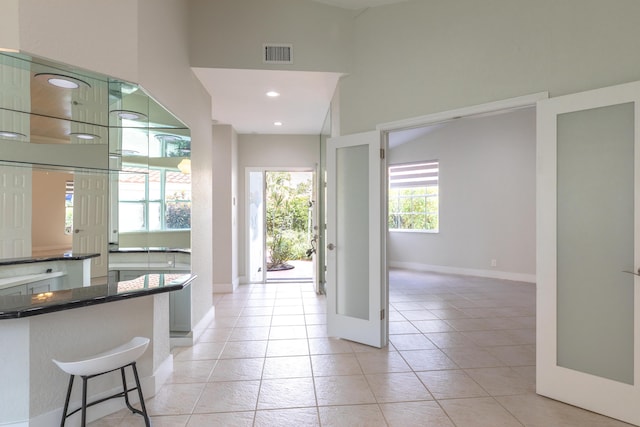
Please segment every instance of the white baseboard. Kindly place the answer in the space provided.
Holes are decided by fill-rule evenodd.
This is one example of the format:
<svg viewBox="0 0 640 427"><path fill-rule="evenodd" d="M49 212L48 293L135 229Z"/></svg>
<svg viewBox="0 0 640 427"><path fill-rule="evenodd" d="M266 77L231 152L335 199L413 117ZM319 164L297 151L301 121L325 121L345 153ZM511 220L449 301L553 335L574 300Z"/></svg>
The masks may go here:
<svg viewBox="0 0 640 427"><path fill-rule="evenodd" d="M204 331L215 318L215 307L212 306L205 315L198 323L190 332L183 335L172 336L170 339L171 348L178 347L184 347L191 346L196 343Z"/></svg>
<svg viewBox="0 0 640 427"><path fill-rule="evenodd" d="M212 286L213 293L232 293L235 289L232 283L214 283Z"/></svg>
<svg viewBox="0 0 640 427"><path fill-rule="evenodd" d="M173 355L169 353L169 355L160 365L156 370L152 379L154 383L150 385L153 389L153 394L148 393L143 383L143 390L145 398L149 397L154 396L167 381L173 372L174 370L174 362Z"/></svg>
<svg viewBox="0 0 640 427"><path fill-rule="evenodd" d="M395 261L389 261L389 268L397 268L421 271L435 272L439 273L481 277L491 278L514 281L532 283L536 283L536 276L532 274L517 273L494 270L489 270L473 269L445 266L431 265L418 263Z"/></svg>

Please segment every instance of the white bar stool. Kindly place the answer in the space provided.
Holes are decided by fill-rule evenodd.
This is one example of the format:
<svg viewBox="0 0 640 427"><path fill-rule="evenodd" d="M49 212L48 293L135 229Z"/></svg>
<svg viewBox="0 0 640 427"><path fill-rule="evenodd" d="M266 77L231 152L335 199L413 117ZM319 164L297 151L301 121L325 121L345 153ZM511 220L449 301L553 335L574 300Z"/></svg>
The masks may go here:
<svg viewBox="0 0 640 427"><path fill-rule="evenodd" d="M140 414L144 417L146 426L150 427L150 421L147 413L136 367L136 361L145 351L151 339L143 337L134 337L131 341L110 350L76 361L63 362L53 359L54 363L61 369L70 375L69 383L60 427L64 427L67 418L81 410L82 417L81 426L86 427L86 411L89 407L113 398L124 397L126 405L132 412ZM87 404L87 380L116 370L120 370L122 379L123 391ZM83 379L82 400L82 406L67 415L74 378L77 374ZM127 388L125 370L126 366L131 366L134 375L136 386L130 389ZM137 390L142 411L131 406L127 393Z"/></svg>

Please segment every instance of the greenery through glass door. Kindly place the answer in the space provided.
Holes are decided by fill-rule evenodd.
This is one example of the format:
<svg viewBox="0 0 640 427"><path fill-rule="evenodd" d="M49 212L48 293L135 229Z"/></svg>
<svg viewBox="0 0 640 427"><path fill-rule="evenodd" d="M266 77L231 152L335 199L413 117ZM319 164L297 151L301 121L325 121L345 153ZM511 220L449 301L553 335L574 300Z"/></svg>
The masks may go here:
<svg viewBox="0 0 640 427"><path fill-rule="evenodd" d="M266 172L266 203L267 265L267 270L271 271L292 268L286 261L308 259L306 253L310 246L311 204L311 196L312 174L308 172Z"/></svg>

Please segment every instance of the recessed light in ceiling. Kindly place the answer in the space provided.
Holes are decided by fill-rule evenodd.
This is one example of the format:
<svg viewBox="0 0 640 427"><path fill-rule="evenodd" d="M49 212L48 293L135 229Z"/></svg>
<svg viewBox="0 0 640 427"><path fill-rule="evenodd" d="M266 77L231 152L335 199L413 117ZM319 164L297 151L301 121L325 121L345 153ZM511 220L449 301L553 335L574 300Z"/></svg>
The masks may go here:
<svg viewBox="0 0 640 427"><path fill-rule="evenodd" d="M269 97L279 97L280 95L281 94L275 91L270 91L265 94Z"/></svg>
<svg viewBox="0 0 640 427"><path fill-rule="evenodd" d="M87 140L101 139L99 138L102 138L98 135L86 133L81 133L77 132L79 133L71 133L68 135L73 136L74 136L80 139Z"/></svg>
<svg viewBox="0 0 640 427"><path fill-rule="evenodd" d="M48 83L57 87L68 89L76 89L82 86L91 88L90 84L84 81L77 78L65 75L60 74L48 73L39 73L34 76L38 79L45 79Z"/></svg>
<svg viewBox="0 0 640 427"><path fill-rule="evenodd" d="M7 138L13 138L26 137L26 135L21 133L10 131L0 131L0 137Z"/></svg>
<svg viewBox="0 0 640 427"><path fill-rule="evenodd" d="M283 124L283 123L279 121L275 121L277 122L274 122L274 126L282 126Z"/></svg>
<svg viewBox="0 0 640 427"><path fill-rule="evenodd" d="M114 110L110 112L116 115L119 119L126 120L140 121L145 120L148 118L145 114L133 111L127 110Z"/></svg>

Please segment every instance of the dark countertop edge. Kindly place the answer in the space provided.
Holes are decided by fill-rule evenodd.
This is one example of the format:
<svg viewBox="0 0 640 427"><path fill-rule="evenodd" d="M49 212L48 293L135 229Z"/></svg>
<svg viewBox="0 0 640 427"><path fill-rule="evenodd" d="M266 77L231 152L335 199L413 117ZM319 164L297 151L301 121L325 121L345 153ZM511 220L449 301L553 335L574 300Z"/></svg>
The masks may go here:
<svg viewBox="0 0 640 427"><path fill-rule="evenodd" d="M16 311L0 312L0 320L9 319L18 319L72 309L113 302L157 294L182 290L191 284L198 275L191 275L188 280L179 284L141 290L132 291L120 294L102 296L81 300L71 301L63 303L17 310Z"/></svg>
<svg viewBox="0 0 640 427"><path fill-rule="evenodd" d="M191 249L177 248L157 248L151 247L153 248L129 248L109 249L109 253L178 253L191 254Z"/></svg>
<svg viewBox="0 0 640 427"><path fill-rule="evenodd" d="M4 259L0 259L0 266L13 265L35 263L55 261L72 261L83 260L98 257L101 255L98 253L89 253L85 254L83 253L81 254L66 256L62 254L46 256L26 257L18 258Z"/></svg>

